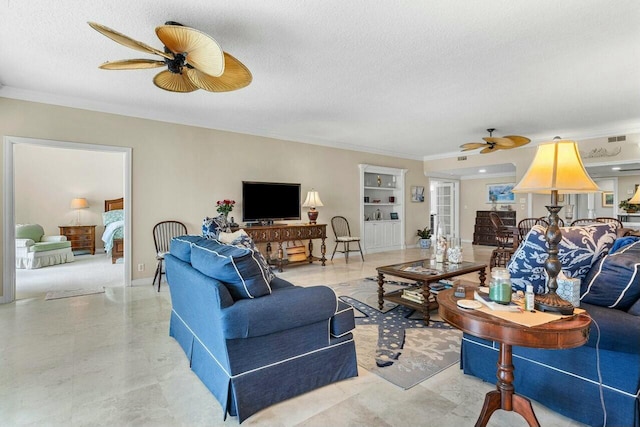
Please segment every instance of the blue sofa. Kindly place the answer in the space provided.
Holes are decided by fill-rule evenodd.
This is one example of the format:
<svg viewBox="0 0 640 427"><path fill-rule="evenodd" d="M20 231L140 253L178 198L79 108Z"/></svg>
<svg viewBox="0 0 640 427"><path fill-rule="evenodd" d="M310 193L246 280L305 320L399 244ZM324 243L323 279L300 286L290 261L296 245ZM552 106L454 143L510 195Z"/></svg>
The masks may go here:
<svg viewBox="0 0 640 427"><path fill-rule="evenodd" d="M555 411L568 417L591 426L617 426L640 427L640 241L636 238L622 238L615 241L608 253L596 260L582 280L580 293L581 299L580 307L586 310L593 320L588 342L584 346L565 350L545 350L513 346L513 363L515 370L514 386L517 393L529 397ZM466 373L495 384L499 345L464 333L461 352L461 367Z"/></svg>
<svg viewBox="0 0 640 427"><path fill-rule="evenodd" d="M184 350L192 369L220 403L226 415L238 416L239 422L270 405L337 381L357 376L355 345L351 331L355 327L353 308L338 300L333 290L325 286L299 287L273 275L255 247L235 242L228 244L198 236L183 236L172 239L170 253L165 256L166 272L172 303L170 333Z"/></svg>

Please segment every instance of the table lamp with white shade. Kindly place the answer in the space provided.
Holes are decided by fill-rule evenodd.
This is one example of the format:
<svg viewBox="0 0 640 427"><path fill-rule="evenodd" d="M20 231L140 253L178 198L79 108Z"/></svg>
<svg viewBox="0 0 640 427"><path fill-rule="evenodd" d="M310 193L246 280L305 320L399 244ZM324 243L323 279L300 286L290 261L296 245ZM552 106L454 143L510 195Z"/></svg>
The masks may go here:
<svg viewBox="0 0 640 427"><path fill-rule="evenodd" d="M70 206L72 209L76 209L76 221L75 225L80 225L80 210L88 208L89 206L87 201L86 198L73 198Z"/></svg>
<svg viewBox="0 0 640 427"><path fill-rule="evenodd" d="M639 185L635 193L631 199L629 199L627 203L632 204L640 204L640 187Z"/></svg>
<svg viewBox="0 0 640 427"><path fill-rule="evenodd" d="M318 216L318 212L316 209L316 207L324 206L319 196L319 193L313 189L308 192L305 200L302 205L304 207L309 207L308 216L310 224L316 224Z"/></svg>
<svg viewBox="0 0 640 427"><path fill-rule="evenodd" d="M561 270L562 266L558 256L558 245L562 239L561 231L558 225L558 214L562 207L558 202L558 194L592 193L600 191L598 187L589 176L584 167L575 141L563 140L557 137L552 142L539 145L533 161L522 179L513 189L513 193L535 193L551 195L551 204L546 206L549 213L549 225L545 234L548 245L548 257L544 265L548 276L548 293L536 295L535 308L541 311L558 312L562 314L573 314L573 305L556 294L557 286L557 277Z"/></svg>

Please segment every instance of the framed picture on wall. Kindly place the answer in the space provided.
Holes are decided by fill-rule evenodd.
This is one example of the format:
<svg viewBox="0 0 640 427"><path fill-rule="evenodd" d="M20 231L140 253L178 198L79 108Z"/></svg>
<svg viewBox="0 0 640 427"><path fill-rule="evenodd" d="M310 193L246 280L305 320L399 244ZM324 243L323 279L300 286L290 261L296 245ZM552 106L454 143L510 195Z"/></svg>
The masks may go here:
<svg viewBox="0 0 640 427"><path fill-rule="evenodd" d="M613 207L614 196L614 192L606 192L606 191L602 193L602 207Z"/></svg>
<svg viewBox="0 0 640 427"><path fill-rule="evenodd" d="M424 202L425 193L425 189L424 186L411 186L411 201L414 202Z"/></svg>
<svg viewBox="0 0 640 427"><path fill-rule="evenodd" d="M515 203L515 195L512 191L516 183L501 183L499 184L487 184L486 199L486 203Z"/></svg>

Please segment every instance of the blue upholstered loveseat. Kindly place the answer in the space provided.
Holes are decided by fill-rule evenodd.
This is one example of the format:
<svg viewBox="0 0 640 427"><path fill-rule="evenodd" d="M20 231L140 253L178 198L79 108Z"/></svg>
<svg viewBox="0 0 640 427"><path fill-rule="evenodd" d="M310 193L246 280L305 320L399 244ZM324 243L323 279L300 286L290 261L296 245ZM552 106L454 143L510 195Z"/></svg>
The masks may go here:
<svg viewBox="0 0 640 427"><path fill-rule="evenodd" d="M196 236L183 236L171 240L170 253L165 256L166 272L172 303L170 332L186 353L191 368L221 404L225 414L236 416L240 422L265 407L339 380L357 376L357 367L355 347L351 330L355 327L352 307L338 300L333 290L325 286L299 287L273 275L255 248L235 241L229 244Z"/></svg>
<svg viewBox="0 0 640 427"><path fill-rule="evenodd" d="M591 426L640 427L640 241L636 238L614 238L614 242L600 246L595 240L589 240L604 253L595 256L581 281L580 295L581 299L580 307L586 310L594 321L592 325L588 342L584 346L566 350L544 350L513 346L513 364L515 368L514 386L517 393L533 399L561 414ZM461 366L464 372L496 384L496 363L498 359L498 344L465 334L462 341ZM536 257L530 253L515 253L528 261ZM564 248L574 248L573 243L583 241L578 239ZM527 251L521 244L518 250ZM517 268L510 264L513 273ZM529 270L528 277L534 275Z"/></svg>

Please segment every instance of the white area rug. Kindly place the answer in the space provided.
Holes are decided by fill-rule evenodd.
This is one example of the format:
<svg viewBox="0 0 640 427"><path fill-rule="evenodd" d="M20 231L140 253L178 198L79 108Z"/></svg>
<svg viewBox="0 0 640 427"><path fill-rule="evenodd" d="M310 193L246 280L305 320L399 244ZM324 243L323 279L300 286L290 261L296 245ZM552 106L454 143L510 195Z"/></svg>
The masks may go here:
<svg viewBox="0 0 640 427"><path fill-rule="evenodd" d="M96 294L103 293L105 292L104 287L99 288L91 289L81 289L69 290L53 291L47 292L45 300L52 300L64 298L80 296Z"/></svg>

